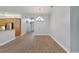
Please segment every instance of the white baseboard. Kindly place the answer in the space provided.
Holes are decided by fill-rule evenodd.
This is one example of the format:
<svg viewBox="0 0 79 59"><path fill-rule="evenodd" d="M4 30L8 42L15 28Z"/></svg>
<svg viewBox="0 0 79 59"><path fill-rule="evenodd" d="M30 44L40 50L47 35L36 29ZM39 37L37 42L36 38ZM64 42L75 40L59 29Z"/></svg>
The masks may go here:
<svg viewBox="0 0 79 59"><path fill-rule="evenodd" d="M58 44L68 53L71 52L65 48L62 44L55 39L56 38L49 34L33 34L36 35L49 35L53 40L54 38L54 41Z"/></svg>
<svg viewBox="0 0 79 59"><path fill-rule="evenodd" d="M22 36L26 33L22 33L21 36Z"/></svg>
<svg viewBox="0 0 79 59"><path fill-rule="evenodd" d="M36 35L50 35L48 34L33 34Z"/></svg>
<svg viewBox="0 0 79 59"><path fill-rule="evenodd" d="M0 45L1 46L2 46L10 42L16 38L12 38L11 40L6 41L1 44Z"/></svg>
<svg viewBox="0 0 79 59"><path fill-rule="evenodd" d="M71 52L65 48L62 44L55 39L55 37L53 37L53 36L49 34L49 35L53 40L54 38L54 41L58 44L68 53Z"/></svg>

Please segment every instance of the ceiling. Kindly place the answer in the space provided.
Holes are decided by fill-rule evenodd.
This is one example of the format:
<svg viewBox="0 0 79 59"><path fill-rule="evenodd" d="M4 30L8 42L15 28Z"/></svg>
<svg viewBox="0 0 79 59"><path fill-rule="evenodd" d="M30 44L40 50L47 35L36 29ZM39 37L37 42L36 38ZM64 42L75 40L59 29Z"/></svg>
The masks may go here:
<svg viewBox="0 0 79 59"><path fill-rule="evenodd" d="M29 15L50 15L52 8L49 6L0 6L0 13L7 13L16 14Z"/></svg>

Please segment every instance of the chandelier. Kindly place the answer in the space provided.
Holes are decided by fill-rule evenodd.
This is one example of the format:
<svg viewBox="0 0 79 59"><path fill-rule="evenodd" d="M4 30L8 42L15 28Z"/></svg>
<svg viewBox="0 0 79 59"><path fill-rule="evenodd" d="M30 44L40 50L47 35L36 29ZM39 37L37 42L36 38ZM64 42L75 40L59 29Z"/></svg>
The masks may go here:
<svg viewBox="0 0 79 59"><path fill-rule="evenodd" d="M39 14L37 18L36 16L36 21L39 22L40 22L44 21L43 17L40 16L41 8L38 9L38 14Z"/></svg>
<svg viewBox="0 0 79 59"><path fill-rule="evenodd" d="M39 15L36 19L36 21L40 22L45 20L41 17Z"/></svg>
<svg viewBox="0 0 79 59"><path fill-rule="evenodd" d="M41 16L40 15L40 14L42 11L40 7L39 7L37 11L38 14L36 18L27 18L26 22L43 22L44 20L45 19Z"/></svg>

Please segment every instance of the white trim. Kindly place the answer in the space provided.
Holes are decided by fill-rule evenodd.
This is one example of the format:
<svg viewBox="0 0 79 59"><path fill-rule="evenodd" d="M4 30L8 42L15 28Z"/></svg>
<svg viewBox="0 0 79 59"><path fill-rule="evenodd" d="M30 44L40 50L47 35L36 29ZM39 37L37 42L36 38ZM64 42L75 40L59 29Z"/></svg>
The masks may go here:
<svg viewBox="0 0 79 59"><path fill-rule="evenodd" d="M71 52L69 50L64 47L61 43L57 41L55 37L49 34L49 35L53 40L54 38L54 41L58 44L68 53Z"/></svg>
<svg viewBox="0 0 79 59"><path fill-rule="evenodd" d="M57 41L55 37L49 34L34 34L34 36L37 35L48 35L53 39L54 39L55 42L59 45L68 53L71 52L65 48L61 43Z"/></svg>
<svg viewBox="0 0 79 59"><path fill-rule="evenodd" d="M22 36L27 32L23 33L20 35Z"/></svg>
<svg viewBox="0 0 79 59"><path fill-rule="evenodd" d="M19 14L6 14L8 13L2 14L0 12L0 18L21 18L23 17Z"/></svg>
<svg viewBox="0 0 79 59"><path fill-rule="evenodd" d="M33 34L36 35L50 35L48 34Z"/></svg>
<svg viewBox="0 0 79 59"><path fill-rule="evenodd" d="M1 46L2 46L14 40L16 38L12 38L11 40L6 41L1 44L0 45Z"/></svg>

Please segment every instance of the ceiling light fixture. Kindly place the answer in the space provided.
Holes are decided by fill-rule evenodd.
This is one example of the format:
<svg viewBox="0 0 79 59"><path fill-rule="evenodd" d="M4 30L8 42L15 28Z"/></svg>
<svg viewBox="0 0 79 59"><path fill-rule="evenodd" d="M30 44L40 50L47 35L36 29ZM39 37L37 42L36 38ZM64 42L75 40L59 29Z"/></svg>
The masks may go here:
<svg viewBox="0 0 79 59"><path fill-rule="evenodd" d="M36 21L39 21L40 22L45 20L41 17L39 15L36 19Z"/></svg>
<svg viewBox="0 0 79 59"><path fill-rule="evenodd" d="M41 8L40 9L39 7L38 12L39 15L36 19L37 22L41 22L45 20L40 16Z"/></svg>

